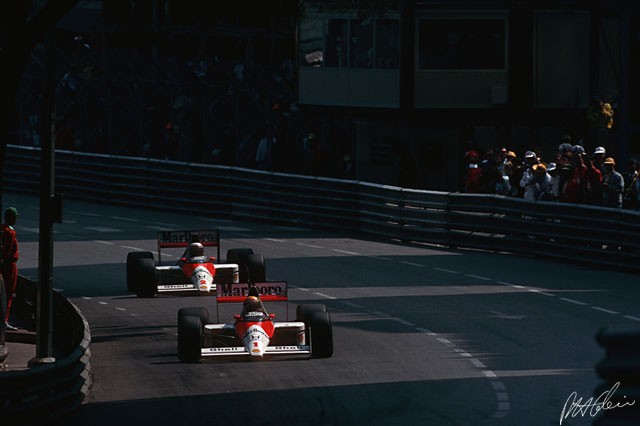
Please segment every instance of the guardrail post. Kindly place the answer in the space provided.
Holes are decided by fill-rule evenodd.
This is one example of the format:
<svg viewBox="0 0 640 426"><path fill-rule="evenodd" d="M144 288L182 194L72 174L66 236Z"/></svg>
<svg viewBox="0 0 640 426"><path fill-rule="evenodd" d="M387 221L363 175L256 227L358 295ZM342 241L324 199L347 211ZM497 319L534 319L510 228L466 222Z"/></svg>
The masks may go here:
<svg viewBox="0 0 640 426"><path fill-rule="evenodd" d="M597 364L596 371L605 382L596 389L594 402L603 404L602 415L594 422L594 426L625 426L637 425L640 418L640 329L617 330L603 330L597 334L596 339L600 345L606 349L606 358Z"/></svg>

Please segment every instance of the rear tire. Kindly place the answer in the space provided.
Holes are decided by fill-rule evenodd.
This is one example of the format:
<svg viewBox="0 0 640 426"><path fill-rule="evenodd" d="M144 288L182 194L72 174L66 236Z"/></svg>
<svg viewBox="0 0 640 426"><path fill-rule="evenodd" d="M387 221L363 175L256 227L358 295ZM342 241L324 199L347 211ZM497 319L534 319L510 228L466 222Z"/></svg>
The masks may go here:
<svg viewBox="0 0 640 426"><path fill-rule="evenodd" d="M132 263L132 278L135 283L135 291L138 297L152 297L157 293L157 289L154 259L144 258L137 258Z"/></svg>
<svg viewBox="0 0 640 426"><path fill-rule="evenodd" d="M133 274L135 273L133 271L135 267L133 263L137 262L137 259L145 258L154 259L152 252L131 252L127 254L126 266L126 270L127 288L129 292L136 292L137 288L137 283L134 278Z"/></svg>
<svg viewBox="0 0 640 426"><path fill-rule="evenodd" d="M248 272L247 282L256 283L262 282L266 282L266 269L264 256L257 254L247 256L246 263L246 268Z"/></svg>
<svg viewBox="0 0 640 426"><path fill-rule="evenodd" d="M201 358L202 338L202 324L199 316L191 315L185 315L178 318L178 355L181 362L190 363L195 363L200 362Z"/></svg>
<svg viewBox="0 0 640 426"><path fill-rule="evenodd" d="M200 318L201 323L203 326L209 323L209 319L210 317L208 309L203 307L188 307L179 309L178 314L178 324L181 318L187 316L196 316Z"/></svg>
<svg viewBox="0 0 640 426"><path fill-rule="evenodd" d="M227 257L226 262L238 264L239 268L239 283L247 283L248 281L247 258L255 253L253 251L251 248L237 248L235 249L229 249L227 252Z"/></svg>
<svg viewBox="0 0 640 426"><path fill-rule="evenodd" d="M332 326L329 313L317 311L310 314L310 340L312 356L314 358L326 358L331 357L333 353L333 349Z"/></svg>

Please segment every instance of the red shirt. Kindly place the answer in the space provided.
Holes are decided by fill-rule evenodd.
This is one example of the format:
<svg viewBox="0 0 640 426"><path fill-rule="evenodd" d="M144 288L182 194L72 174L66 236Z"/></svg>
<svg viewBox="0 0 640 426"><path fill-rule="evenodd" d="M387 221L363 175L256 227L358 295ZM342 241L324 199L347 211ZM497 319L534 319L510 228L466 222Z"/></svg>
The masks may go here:
<svg viewBox="0 0 640 426"><path fill-rule="evenodd" d="M16 233L12 226L8 226L6 223L2 225L2 260L10 260L16 262L19 258L18 244L17 242Z"/></svg>

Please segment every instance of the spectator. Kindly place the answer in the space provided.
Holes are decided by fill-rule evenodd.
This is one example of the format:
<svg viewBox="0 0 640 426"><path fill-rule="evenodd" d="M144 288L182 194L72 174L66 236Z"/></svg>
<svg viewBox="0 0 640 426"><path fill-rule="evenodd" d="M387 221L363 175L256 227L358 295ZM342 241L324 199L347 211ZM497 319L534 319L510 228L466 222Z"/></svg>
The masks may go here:
<svg viewBox="0 0 640 426"><path fill-rule="evenodd" d="M603 205L607 207L622 208L622 195L624 187L624 180L621 174L615 170L615 160L611 157L609 157L604 160L604 164L606 168L606 173L604 177L604 182Z"/></svg>
<svg viewBox="0 0 640 426"><path fill-rule="evenodd" d="M3 318L5 322L7 330L16 330L16 328L8 323L9 320L10 310L16 287L17 281L17 262L19 258L18 244L14 227L16 223L19 213L15 207L9 207L4 214L5 223L2 226L2 276L4 281L7 304L6 311Z"/></svg>
<svg viewBox="0 0 640 426"><path fill-rule="evenodd" d="M603 192L602 177L603 175L599 169L594 164L593 160L587 158L585 177L586 182L585 203L593 205L602 205L602 196Z"/></svg>
<svg viewBox="0 0 640 426"><path fill-rule="evenodd" d="M481 192L481 184L482 170L479 166L479 157L476 151L470 150L465 153L464 157L466 164L465 189L465 192L470 193L477 193Z"/></svg>
<svg viewBox="0 0 640 426"><path fill-rule="evenodd" d="M606 170L605 169L603 162L606 156L606 150L603 146L599 146L595 148L593 156L592 155L594 166L599 169L602 175L604 175Z"/></svg>
<svg viewBox="0 0 640 426"><path fill-rule="evenodd" d="M587 167L584 161L583 155L577 149L572 156L573 160L573 173L570 179L564 187L564 190L562 194L562 200L571 203L584 203L586 199L586 179Z"/></svg>
<svg viewBox="0 0 640 426"><path fill-rule="evenodd" d="M609 131L612 127L613 123L613 118L614 112L609 103L604 103L597 95L591 98L591 104L587 111L587 120L590 128L589 137L589 142L591 146L598 145L602 145L606 140Z"/></svg>
<svg viewBox="0 0 640 426"><path fill-rule="evenodd" d="M530 188L527 192L527 186L531 184L533 175L533 166L538 163L538 158L534 151L530 151L525 152L524 161L522 167L523 172L520 181L520 186L524 191L524 195L523 195L525 199L533 199L533 193Z"/></svg>
<svg viewBox="0 0 640 426"><path fill-rule="evenodd" d="M532 172L524 186L525 190L524 199L531 201L553 201L552 184L551 176L547 173L547 169L545 165L541 163L532 165Z"/></svg>
<svg viewBox="0 0 640 426"><path fill-rule="evenodd" d="M556 163L550 162L547 168L547 172L551 178L551 191L554 201L559 200L560 194L560 174L558 169Z"/></svg>
<svg viewBox="0 0 640 426"><path fill-rule="evenodd" d="M274 158L276 154L275 150L276 140L273 129L268 126L267 135L262 138L258 145L256 152L256 162L260 170L272 170L272 166L274 162Z"/></svg>
<svg viewBox="0 0 640 426"><path fill-rule="evenodd" d="M625 183L625 189L623 199L623 208L637 209L639 205L640 185L640 178L639 180L640 173L638 169L638 163L632 158L628 163L628 170L622 175Z"/></svg>

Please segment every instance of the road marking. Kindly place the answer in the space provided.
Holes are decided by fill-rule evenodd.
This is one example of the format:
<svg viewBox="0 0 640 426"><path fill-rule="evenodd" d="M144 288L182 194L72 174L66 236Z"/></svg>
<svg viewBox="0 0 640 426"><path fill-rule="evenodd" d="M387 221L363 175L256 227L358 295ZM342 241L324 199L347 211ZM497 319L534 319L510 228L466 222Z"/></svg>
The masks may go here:
<svg viewBox="0 0 640 426"><path fill-rule="evenodd" d="M432 269L443 272L451 273L456 274L460 274L460 272L447 269L434 267Z"/></svg>
<svg viewBox="0 0 640 426"><path fill-rule="evenodd" d="M498 408L501 411L509 411L510 409L510 403L506 402L501 402L503 403L499 403Z"/></svg>
<svg viewBox="0 0 640 426"><path fill-rule="evenodd" d="M633 316L624 316L624 318L635 321L640 321L640 318Z"/></svg>
<svg viewBox="0 0 640 426"><path fill-rule="evenodd" d="M578 305L582 305L583 306L588 304L586 303L572 299L566 298L560 298L560 300L561 300Z"/></svg>
<svg viewBox="0 0 640 426"><path fill-rule="evenodd" d="M99 232L105 233L124 232L120 229L108 227L103 227L97 226L95 227L84 227L84 229L91 230Z"/></svg>
<svg viewBox="0 0 640 426"><path fill-rule="evenodd" d="M503 382L495 381L493 381L492 384L493 387L496 392L499 391L505 391L506 389L506 388Z"/></svg>
<svg viewBox="0 0 640 426"><path fill-rule="evenodd" d="M415 263L406 261L404 261L400 262L406 265L418 267L425 267L425 265Z"/></svg>
<svg viewBox="0 0 640 426"><path fill-rule="evenodd" d="M100 240L94 240L94 242L107 245L115 245L114 243L106 241Z"/></svg>
<svg viewBox="0 0 640 426"><path fill-rule="evenodd" d="M488 367L481 361L477 359L473 358L469 360L476 368L484 369Z"/></svg>
<svg viewBox="0 0 640 426"><path fill-rule="evenodd" d="M445 338L437 338L438 341L448 346L454 346L454 344L452 342Z"/></svg>
<svg viewBox="0 0 640 426"><path fill-rule="evenodd" d="M482 373L488 378L495 378L497 377L496 374L492 371L486 370Z"/></svg>
<svg viewBox="0 0 640 426"><path fill-rule="evenodd" d="M435 336L438 334L434 332L427 329L421 328L416 328L416 330L422 333L426 334L430 336Z"/></svg>
<svg viewBox="0 0 640 426"><path fill-rule="evenodd" d="M238 227L228 225L230 226L218 226L218 229L225 231L232 232L246 232L251 231L251 229Z"/></svg>
<svg viewBox="0 0 640 426"><path fill-rule="evenodd" d="M507 393L505 392L496 392L496 394L498 401L509 401L509 397Z"/></svg>
<svg viewBox="0 0 640 426"><path fill-rule="evenodd" d="M593 306L592 309L603 312L611 314L617 315L620 313L615 311L614 311L599 307L595 306Z"/></svg>
<svg viewBox="0 0 640 426"><path fill-rule="evenodd" d="M332 250L332 251L345 254L352 255L359 255L359 253L352 252L343 250L335 249Z"/></svg>
<svg viewBox="0 0 640 426"><path fill-rule="evenodd" d="M262 238L265 240L275 242L279 242L283 243L287 241L284 240L271 238Z"/></svg>
<svg viewBox="0 0 640 426"><path fill-rule="evenodd" d="M108 305L108 303L103 301L98 301L99 304L104 305Z"/></svg>
<svg viewBox="0 0 640 426"><path fill-rule="evenodd" d="M116 307L115 308L116 310L121 311L126 311L126 308Z"/></svg>
<svg viewBox="0 0 640 426"><path fill-rule="evenodd" d="M323 293L316 292L312 294L314 294L321 297L333 300L337 299L336 297L330 296Z"/></svg>
<svg viewBox="0 0 640 426"><path fill-rule="evenodd" d="M82 296L82 299L86 300L90 300L93 298L84 296L83 298Z"/></svg>
<svg viewBox="0 0 640 426"><path fill-rule="evenodd" d="M168 228L159 226L151 225L147 225L144 227L151 229L161 231L166 231L166 229Z"/></svg>
<svg viewBox="0 0 640 426"><path fill-rule="evenodd" d="M369 258L377 260L386 261L393 261L392 259L384 258L385 257L373 256L366 256Z"/></svg>
<svg viewBox="0 0 640 426"><path fill-rule="evenodd" d="M296 289L302 291L310 291L309 289L295 286L290 286L294 289Z"/></svg>
<svg viewBox="0 0 640 426"><path fill-rule="evenodd" d="M147 251L143 249L135 247L122 245L121 247L123 248L132 250L137 251Z"/></svg>
<svg viewBox="0 0 640 426"><path fill-rule="evenodd" d="M372 311L372 313L379 316L390 317L390 315L386 313L378 311Z"/></svg>
<svg viewBox="0 0 640 426"><path fill-rule="evenodd" d="M102 215L98 214L90 213L75 211L69 211L69 213L77 214L85 216L95 217L99 217Z"/></svg>
<svg viewBox="0 0 640 426"><path fill-rule="evenodd" d="M467 358L471 358L472 356L471 354L463 350L458 348L454 348L454 351L458 353L461 356Z"/></svg>
<svg viewBox="0 0 640 426"><path fill-rule="evenodd" d="M120 220L134 222L140 222L140 220L136 219L123 217L113 216L109 216L109 218L117 220Z"/></svg>
<svg viewBox="0 0 640 426"><path fill-rule="evenodd" d="M390 320L394 321L407 326L414 326L416 325L412 323L403 319L395 317L391 317Z"/></svg>
<svg viewBox="0 0 640 426"><path fill-rule="evenodd" d="M482 280L491 281L491 279L486 277L470 274L465 274L465 276L472 278L474 278Z"/></svg>
<svg viewBox="0 0 640 426"><path fill-rule="evenodd" d="M64 290L62 289L57 288L53 288L54 291L59 292L64 292Z"/></svg>
<svg viewBox="0 0 640 426"><path fill-rule="evenodd" d="M174 228L175 226L174 224L170 224L161 222L157 222L153 221L152 222L148 222L152 224L164 226L165 228L162 229L167 230L167 228Z"/></svg>
<svg viewBox="0 0 640 426"><path fill-rule="evenodd" d="M535 289L530 289L527 291L534 293L543 295L553 297L555 297L556 296L550 293Z"/></svg>
<svg viewBox="0 0 640 426"><path fill-rule="evenodd" d="M296 243L297 245L311 248L322 249L323 247L315 245L303 243Z"/></svg>

